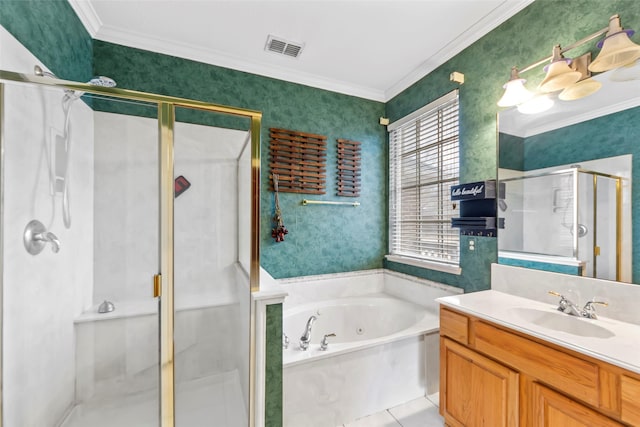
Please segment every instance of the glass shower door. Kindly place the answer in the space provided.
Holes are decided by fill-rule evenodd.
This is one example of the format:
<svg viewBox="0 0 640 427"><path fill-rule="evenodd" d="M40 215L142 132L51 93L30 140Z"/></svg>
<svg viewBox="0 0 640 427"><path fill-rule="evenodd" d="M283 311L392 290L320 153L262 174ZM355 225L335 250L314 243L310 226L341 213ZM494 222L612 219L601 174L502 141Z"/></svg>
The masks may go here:
<svg viewBox="0 0 640 427"><path fill-rule="evenodd" d="M621 216L622 202L619 188L621 184L619 179L602 176L597 176L594 209L595 241L595 273L594 277L611 280L620 280L621 258Z"/></svg>
<svg viewBox="0 0 640 427"><path fill-rule="evenodd" d="M174 236L175 366L175 383L176 427L246 427L248 423L249 399L249 250L251 239L250 209L251 193L251 141L248 120L215 113L177 108L174 132L175 174Z"/></svg>
<svg viewBox="0 0 640 427"><path fill-rule="evenodd" d="M92 100L63 89L5 82L2 86L2 249L2 388L3 427L159 426L158 323L158 304L152 293L152 277L158 270L158 141L157 120L122 114L132 107L152 117L158 116L156 104L123 104L113 100Z"/></svg>

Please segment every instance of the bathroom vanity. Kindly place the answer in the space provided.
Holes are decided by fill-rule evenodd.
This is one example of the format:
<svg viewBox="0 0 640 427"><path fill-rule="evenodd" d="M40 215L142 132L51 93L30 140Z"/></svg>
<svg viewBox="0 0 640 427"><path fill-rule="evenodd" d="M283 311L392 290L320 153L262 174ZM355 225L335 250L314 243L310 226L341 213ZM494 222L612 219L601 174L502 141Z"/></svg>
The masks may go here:
<svg viewBox="0 0 640 427"><path fill-rule="evenodd" d="M440 411L448 427L490 426L494 427L533 426L572 426L599 427L640 425L640 344L637 339L640 326L607 318L592 320L560 313L553 305L491 290L466 295L440 298Z"/></svg>

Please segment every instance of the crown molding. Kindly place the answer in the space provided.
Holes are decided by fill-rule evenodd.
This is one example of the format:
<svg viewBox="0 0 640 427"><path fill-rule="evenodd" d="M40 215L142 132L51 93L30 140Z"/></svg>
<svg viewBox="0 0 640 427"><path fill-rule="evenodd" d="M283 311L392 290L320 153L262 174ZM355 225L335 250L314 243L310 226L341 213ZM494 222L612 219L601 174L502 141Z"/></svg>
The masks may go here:
<svg viewBox="0 0 640 427"><path fill-rule="evenodd" d="M385 102L387 102L433 71L437 68L504 22L536 0L504 0L502 4L486 15L453 41L444 46L434 55L425 60L415 69L385 91Z"/></svg>
<svg viewBox="0 0 640 427"><path fill-rule="evenodd" d="M368 87L355 85L347 82L329 79L314 74L299 72L293 72L289 69L247 60L220 52L180 43L170 40L152 38L142 34L103 25L95 36L96 39L108 42L196 61L281 80L376 101L385 102L383 91Z"/></svg>
<svg viewBox="0 0 640 427"><path fill-rule="evenodd" d="M640 105L640 97L633 97L633 98L614 103L577 114L556 121L550 120L541 125L534 128L528 129L521 133L523 138L529 137L557 129L588 121L597 118L612 114L632 108L634 108Z"/></svg>
<svg viewBox="0 0 640 427"><path fill-rule="evenodd" d="M417 68L385 91L348 82L325 78L311 73L293 72L289 69L268 64L249 61L217 51L213 51L169 40L156 39L136 32L104 25L89 0L67 0L92 38L108 42L187 59L254 74L380 102L387 102L447 61L484 35L533 2L535 0L506 0L452 42L442 47L437 53L426 60Z"/></svg>
<svg viewBox="0 0 640 427"><path fill-rule="evenodd" d="M86 0L67 0L70 5L91 37L94 38L103 24L101 20L98 16L91 2Z"/></svg>

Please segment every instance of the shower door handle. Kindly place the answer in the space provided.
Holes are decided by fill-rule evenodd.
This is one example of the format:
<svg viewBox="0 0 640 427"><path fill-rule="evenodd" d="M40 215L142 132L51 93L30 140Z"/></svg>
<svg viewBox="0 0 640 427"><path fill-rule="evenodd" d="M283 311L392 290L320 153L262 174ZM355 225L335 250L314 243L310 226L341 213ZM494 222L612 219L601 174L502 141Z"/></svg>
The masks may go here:
<svg viewBox="0 0 640 427"><path fill-rule="evenodd" d="M162 285L162 277L160 274L156 274L153 278L153 297L156 298L161 297L162 291L161 293Z"/></svg>

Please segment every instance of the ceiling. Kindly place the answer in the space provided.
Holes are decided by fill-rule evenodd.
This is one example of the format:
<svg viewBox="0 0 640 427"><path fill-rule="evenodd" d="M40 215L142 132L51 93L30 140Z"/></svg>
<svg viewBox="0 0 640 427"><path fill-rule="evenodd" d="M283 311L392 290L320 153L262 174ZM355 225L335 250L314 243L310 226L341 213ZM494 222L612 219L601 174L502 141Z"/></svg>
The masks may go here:
<svg viewBox="0 0 640 427"><path fill-rule="evenodd" d="M285 1L263 0L256 1L234 0L68 0L92 37L96 39L193 60L383 102L387 101L402 91L526 6L534 0L415 0L411 1L359 0L305 0ZM265 50L268 34L305 45L298 59L280 55Z"/></svg>

